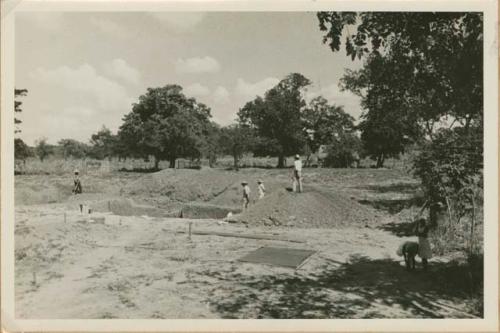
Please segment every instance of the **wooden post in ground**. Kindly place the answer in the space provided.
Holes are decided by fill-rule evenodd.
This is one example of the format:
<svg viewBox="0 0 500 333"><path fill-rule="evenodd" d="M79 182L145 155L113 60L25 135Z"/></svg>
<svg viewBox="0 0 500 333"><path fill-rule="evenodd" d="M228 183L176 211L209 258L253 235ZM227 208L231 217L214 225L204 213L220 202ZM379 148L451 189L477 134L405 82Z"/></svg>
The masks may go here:
<svg viewBox="0 0 500 333"><path fill-rule="evenodd" d="M36 278L36 273L34 270L32 273L33 278L32 283L34 285L38 284L37 283Z"/></svg>
<svg viewBox="0 0 500 333"><path fill-rule="evenodd" d="M111 211L111 205L109 200L108 203L108 211Z"/></svg>
<svg viewBox="0 0 500 333"><path fill-rule="evenodd" d="M189 228L188 239L191 240L192 228L192 222L189 222Z"/></svg>
<svg viewBox="0 0 500 333"><path fill-rule="evenodd" d="M67 221L67 216L65 211L64 213L64 221L65 225Z"/></svg>

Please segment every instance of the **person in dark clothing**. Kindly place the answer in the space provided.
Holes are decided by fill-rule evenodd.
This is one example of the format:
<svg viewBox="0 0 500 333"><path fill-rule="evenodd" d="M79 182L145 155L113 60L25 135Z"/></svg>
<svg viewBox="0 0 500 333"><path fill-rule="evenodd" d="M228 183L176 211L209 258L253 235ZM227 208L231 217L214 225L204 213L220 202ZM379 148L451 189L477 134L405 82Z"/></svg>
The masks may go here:
<svg viewBox="0 0 500 333"><path fill-rule="evenodd" d="M79 176L79 172L80 171L76 170L74 172L74 184L73 191L72 189L73 194L81 194L82 192L82 185Z"/></svg>

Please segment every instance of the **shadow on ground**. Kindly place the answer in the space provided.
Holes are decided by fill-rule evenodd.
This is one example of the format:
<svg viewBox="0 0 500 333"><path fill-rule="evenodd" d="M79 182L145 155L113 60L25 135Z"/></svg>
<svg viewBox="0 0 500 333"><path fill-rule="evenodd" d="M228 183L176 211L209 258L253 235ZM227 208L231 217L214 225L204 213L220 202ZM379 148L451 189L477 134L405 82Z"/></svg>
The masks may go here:
<svg viewBox="0 0 500 333"><path fill-rule="evenodd" d="M456 264L432 263L429 272L420 271L408 272L395 261L388 259L374 260L361 256L352 256L349 263L340 263L329 260L321 273L305 277L294 273L262 276L248 276L233 272L203 272L203 274L219 280L220 286L213 289L208 299L211 305L211 309L223 318L275 318L280 319L303 318L442 318L446 317L467 318L468 314L459 309L452 310L444 303L461 304L467 303L468 299L467 292L471 290L467 280L463 278L467 273L467 267ZM483 316L477 311L474 315Z"/></svg>
<svg viewBox="0 0 500 333"><path fill-rule="evenodd" d="M409 198L399 199L373 198L369 199L364 199L358 200L359 203L369 205L376 209L384 210L391 214L396 214L403 210L411 207L416 206L421 207L424 203L424 198L420 196L414 196Z"/></svg>
<svg viewBox="0 0 500 333"><path fill-rule="evenodd" d="M373 191L380 193L394 192L403 193L407 193L409 194L417 192L420 188L420 184L415 182L416 183L395 183L384 185L378 184L357 186L353 188L362 189Z"/></svg>
<svg viewBox="0 0 500 333"><path fill-rule="evenodd" d="M415 232L414 230L415 226L415 222L400 223L390 222L377 227L379 229L390 232L399 237L406 237L415 236Z"/></svg>
<svg viewBox="0 0 500 333"><path fill-rule="evenodd" d="M424 202L424 198L422 194L418 183L393 183L395 184L377 185L366 185L353 187L356 189L367 190L374 195L370 198L366 198L358 200L361 204L369 205L376 209L384 210L392 214L397 213L406 208L413 206L421 206ZM395 195L392 199L390 196L391 193Z"/></svg>

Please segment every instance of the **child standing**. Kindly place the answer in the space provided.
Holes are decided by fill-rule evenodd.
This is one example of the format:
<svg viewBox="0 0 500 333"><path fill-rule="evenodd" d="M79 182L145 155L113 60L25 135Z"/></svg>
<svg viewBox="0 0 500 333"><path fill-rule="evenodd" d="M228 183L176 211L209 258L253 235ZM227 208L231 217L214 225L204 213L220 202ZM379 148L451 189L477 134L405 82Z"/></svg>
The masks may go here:
<svg viewBox="0 0 500 333"><path fill-rule="evenodd" d="M423 270L427 270L428 261L432 256L430 244L428 238L429 226L425 218L421 218L416 221L416 226L415 230L418 237L418 241L419 245L418 254L422 260Z"/></svg>
<svg viewBox="0 0 500 333"><path fill-rule="evenodd" d="M262 180L258 180L258 186L259 198L258 198L259 200L263 198L264 198L265 192L265 188L263 183Z"/></svg>
<svg viewBox="0 0 500 333"><path fill-rule="evenodd" d="M249 185L248 187L248 182L244 181L241 183L243 187L243 210L246 210L248 207L250 200L250 193L251 191Z"/></svg>

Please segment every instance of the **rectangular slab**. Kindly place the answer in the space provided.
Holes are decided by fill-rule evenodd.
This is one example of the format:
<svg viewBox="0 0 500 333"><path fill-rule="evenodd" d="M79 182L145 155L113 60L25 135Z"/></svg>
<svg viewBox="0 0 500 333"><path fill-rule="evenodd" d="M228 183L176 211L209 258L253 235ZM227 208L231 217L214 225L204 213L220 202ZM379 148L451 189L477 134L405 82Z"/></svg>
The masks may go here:
<svg viewBox="0 0 500 333"><path fill-rule="evenodd" d="M260 248L251 252L239 259L240 261L245 262L267 264L278 266L293 268L297 268L301 264L309 257L317 251L289 248L265 247Z"/></svg>

